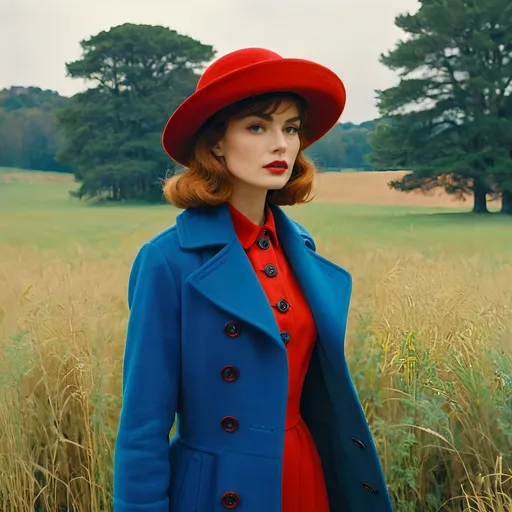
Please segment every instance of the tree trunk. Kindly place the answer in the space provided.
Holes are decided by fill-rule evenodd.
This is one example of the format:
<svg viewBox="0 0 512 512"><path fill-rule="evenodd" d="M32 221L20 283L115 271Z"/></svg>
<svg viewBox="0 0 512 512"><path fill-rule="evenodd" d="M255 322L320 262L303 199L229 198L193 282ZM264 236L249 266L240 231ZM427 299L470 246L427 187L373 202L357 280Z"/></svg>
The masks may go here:
<svg viewBox="0 0 512 512"><path fill-rule="evenodd" d="M504 214L512 215L512 191L503 191L502 196L502 204L501 213Z"/></svg>
<svg viewBox="0 0 512 512"><path fill-rule="evenodd" d="M475 178L473 184L474 203L473 208L473 213L488 213L486 196L487 194L487 188L484 184L479 178Z"/></svg>

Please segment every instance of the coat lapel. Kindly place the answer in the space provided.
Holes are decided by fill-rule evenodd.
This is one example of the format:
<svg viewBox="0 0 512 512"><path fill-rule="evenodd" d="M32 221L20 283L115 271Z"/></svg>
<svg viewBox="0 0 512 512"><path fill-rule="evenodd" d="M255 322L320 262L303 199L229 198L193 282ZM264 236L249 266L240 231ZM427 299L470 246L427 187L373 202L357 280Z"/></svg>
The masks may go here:
<svg viewBox="0 0 512 512"><path fill-rule="evenodd" d="M273 207L273 211L279 238L289 262L296 276L308 303L315 321L319 339L324 347L334 349L339 352L335 355L344 357L343 351L346 326L352 286L351 276L346 270L317 254L313 240L307 233L301 232L299 228L281 209Z"/></svg>
<svg viewBox="0 0 512 512"><path fill-rule="evenodd" d="M226 204L211 208L185 210L176 219L181 248L190 250L211 248L215 249L208 260L188 277L187 281L202 295L234 317L253 326L263 332L284 350L275 316L250 262L237 238ZM322 343L342 349L351 290L351 277L345 270L315 253L313 240L292 221L280 207L272 206L278 237L289 262L300 284L315 320L319 337Z"/></svg>
<svg viewBox="0 0 512 512"><path fill-rule="evenodd" d="M213 256L187 278L187 282L206 298L235 318L251 325L263 332L284 350L275 316L258 279L247 256L236 235L227 206L221 205L215 208L187 210L178 216L177 223L181 247L185 249L216 248L218 252L213 251Z"/></svg>

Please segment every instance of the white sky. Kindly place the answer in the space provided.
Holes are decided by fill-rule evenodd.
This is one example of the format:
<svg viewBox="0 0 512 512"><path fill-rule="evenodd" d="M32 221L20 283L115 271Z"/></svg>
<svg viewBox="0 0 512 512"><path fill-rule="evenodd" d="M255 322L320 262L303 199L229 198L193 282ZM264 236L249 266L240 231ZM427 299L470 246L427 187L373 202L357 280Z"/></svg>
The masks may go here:
<svg viewBox="0 0 512 512"><path fill-rule="evenodd" d="M219 57L233 50L249 46L266 47L286 57L296 57L314 60L333 69L345 82L348 96L346 109L341 120L359 123L377 117L375 90L390 87L397 82L398 76L379 63L379 55L392 49L403 34L393 25L396 14L416 11L420 3L415 0L0 0L0 89L15 85L32 86L55 90L64 95L71 95L84 89L84 82L66 77L65 64L81 57L79 41L113 26L128 22L162 25L194 38L205 44L213 45Z"/></svg>

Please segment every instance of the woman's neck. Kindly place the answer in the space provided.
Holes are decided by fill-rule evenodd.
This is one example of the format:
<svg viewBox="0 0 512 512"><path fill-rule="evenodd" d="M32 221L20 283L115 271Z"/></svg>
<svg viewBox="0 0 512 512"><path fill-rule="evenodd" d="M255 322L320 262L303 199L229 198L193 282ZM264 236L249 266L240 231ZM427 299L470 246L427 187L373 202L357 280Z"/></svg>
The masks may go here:
<svg viewBox="0 0 512 512"><path fill-rule="evenodd" d="M267 196L266 191L262 194L260 189L259 193L245 194L238 193L235 189L230 199L229 203L236 209L255 224L261 227L265 222L265 214L266 200Z"/></svg>

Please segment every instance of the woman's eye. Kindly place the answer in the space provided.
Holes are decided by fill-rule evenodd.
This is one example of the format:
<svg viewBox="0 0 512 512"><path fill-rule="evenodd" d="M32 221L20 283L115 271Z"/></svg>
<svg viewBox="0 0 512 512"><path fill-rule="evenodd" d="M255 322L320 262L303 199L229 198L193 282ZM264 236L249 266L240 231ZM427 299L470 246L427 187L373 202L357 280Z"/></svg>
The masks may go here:
<svg viewBox="0 0 512 512"><path fill-rule="evenodd" d="M299 128L298 128L294 126L291 126L286 128L287 133L294 135L295 135L299 132Z"/></svg>
<svg viewBox="0 0 512 512"><path fill-rule="evenodd" d="M249 130L255 133L260 133L260 129L261 131L263 128L262 126L258 125L251 125L249 128Z"/></svg>

